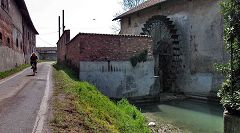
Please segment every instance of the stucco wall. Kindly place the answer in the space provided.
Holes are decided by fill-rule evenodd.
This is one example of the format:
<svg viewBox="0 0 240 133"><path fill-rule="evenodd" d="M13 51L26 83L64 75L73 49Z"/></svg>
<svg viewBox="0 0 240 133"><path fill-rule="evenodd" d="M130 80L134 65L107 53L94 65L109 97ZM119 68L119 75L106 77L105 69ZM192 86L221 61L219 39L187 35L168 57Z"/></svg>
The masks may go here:
<svg viewBox="0 0 240 133"><path fill-rule="evenodd" d="M21 53L15 51L8 47L4 46L0 46L0 71L5 71L15 67L24 63L25 61L24 55Z"/></svg>
<svg viewBox="0 0 240 133"><path fill-rule="evenodd" d="M138 63L136 67L132 67L131 63L128 61L123 61L97 62L93 62L81 61L80 64L80 80L85 81L87 81L93 84L104 94L110 97L114 98L125 97L129 97L144 96L151 95L152 89L153 91L155 81L154 76L154 62L152 61L148 61L143 63Z"/></svg>
<svg viewBox="0 0 240 133"><path fill-rule="evenodd" d="M180 74L175 86L177 90L183 91L192 95L200 95L205 96L212 95L216 95L217 88L220 84L223 79L223 77L214 71L213 64L218 63L225 62L228 58L223 45L223 19L220 12L219 0L170 0L159 5L149 8L136 13L129 16L131 19L131 25L128 24L128 17L121 19L121 34L140 34L145 23L150 18L155 15L164 15L170 18L175 24L177 29L180 36L180 42L183 62L182 63L183 70Z"/></svg>

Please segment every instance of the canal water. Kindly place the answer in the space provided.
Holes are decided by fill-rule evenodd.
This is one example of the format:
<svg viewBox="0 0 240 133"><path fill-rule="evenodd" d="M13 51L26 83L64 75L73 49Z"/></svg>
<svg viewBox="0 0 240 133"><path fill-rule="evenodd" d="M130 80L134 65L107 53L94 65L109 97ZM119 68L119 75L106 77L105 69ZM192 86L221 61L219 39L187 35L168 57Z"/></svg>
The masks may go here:
<svg viewBox="0 0 240 133"><path fill-rule="evenodd" d="M182 101L173 101L160 104L151 105L143 106L140 107L145 116L149 118L157 123L161 123L170 124L175 126L179 128L184 132L197 133L223 133L223 109L221 105L217 104L209 103L201 101L193 100L186 100Z"/></svg>

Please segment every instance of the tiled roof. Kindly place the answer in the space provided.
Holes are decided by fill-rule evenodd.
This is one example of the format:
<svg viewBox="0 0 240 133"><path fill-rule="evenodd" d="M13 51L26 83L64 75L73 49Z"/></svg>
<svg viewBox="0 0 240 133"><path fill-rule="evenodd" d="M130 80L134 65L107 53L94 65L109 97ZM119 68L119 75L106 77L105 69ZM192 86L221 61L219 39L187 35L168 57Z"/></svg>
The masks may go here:
<svg viewBox="0 0 240 133"><path fill-rule="evenodd" d="M132 37L152 37L147 35L142 35L128 34L111 34L97 33L84 33L80 32L78 35L99 35L112 36L119 36Z"/></svg>
<svg viewBox="0 0 240 133"><path fill-rule="evenodd" d="M66 44L66 45L70 43L78 37L78 36L83 35L93 35L94 37L94 35L109 36L114 36L129 37L144 37L151 38L151 36L147 35L140 35L126 34L108 34L94 33L81 33L81 32L78 34Z"/></svg>
<svg viewBox="0 0 240 133"><path fill-rule="evenodd" d="M116 20L120 19L126 16L141 10L148 8L160 3L167 1L168 0L146 0L148 1L144 2L141 4L133 8L117 17L113 19L113 21Z"/></svg>

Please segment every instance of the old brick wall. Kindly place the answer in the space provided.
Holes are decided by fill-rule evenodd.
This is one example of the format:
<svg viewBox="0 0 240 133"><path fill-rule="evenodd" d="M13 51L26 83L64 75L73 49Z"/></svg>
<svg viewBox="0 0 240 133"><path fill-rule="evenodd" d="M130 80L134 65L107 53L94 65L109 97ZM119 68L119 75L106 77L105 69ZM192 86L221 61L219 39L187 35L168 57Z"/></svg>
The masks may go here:
<svg viewBox="0 0 240 133"><path fill-rule="evenodd" d="M67 48L66 59L69 63L77 69L79 69L79 62L82 61L129 61L129 59L133 56L142 52L145 50L149 51L148 52L148 58L151 59L152 57L152 39L148 36L144 36L122 35L116 35L100 34L96 34L80 33L67 44Z"/></svg>
<svg viewBox="0 0 240 133"><path fill-rule="evenodd" d="M33 25L31 24L31 20L29 16L27 16L27 9L22 9L24 8L19 6L19 5L22 1L9 0L8 3L4 3L4 6L1 2L0 9L0 48L2 52L1 53L0 57L1 62L0 71L13 68L17 65L25 63L29 63L29 58L31 53L35 50L36 44L36 40L35 36L37 31L35 30Z"/></svg>
<svg viewBox="0 0 240 133"><path fill-rule="evenodd" d="M70 30L65 30L67 31L64 31L63 35L62 35L57 43L57 59L58 63L61 63L65 61L66 55L66 45L68 41L69 43L70 39Z"/></svg>

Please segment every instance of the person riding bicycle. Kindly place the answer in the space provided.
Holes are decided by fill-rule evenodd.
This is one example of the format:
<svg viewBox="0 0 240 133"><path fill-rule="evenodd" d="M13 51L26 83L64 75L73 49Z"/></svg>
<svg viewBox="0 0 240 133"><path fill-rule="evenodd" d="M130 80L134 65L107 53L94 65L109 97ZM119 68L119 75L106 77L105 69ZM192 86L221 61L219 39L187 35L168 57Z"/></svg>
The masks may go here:
<svg viewBox="0 0 240 133"><path fill-rule="evenodd" d="M33 52L30 58L30 63L32 67L33 63L37 72L37 64L38 58L36 54L36 53ZM34 67L30 68L33 69L33 68Z"/></svg>

